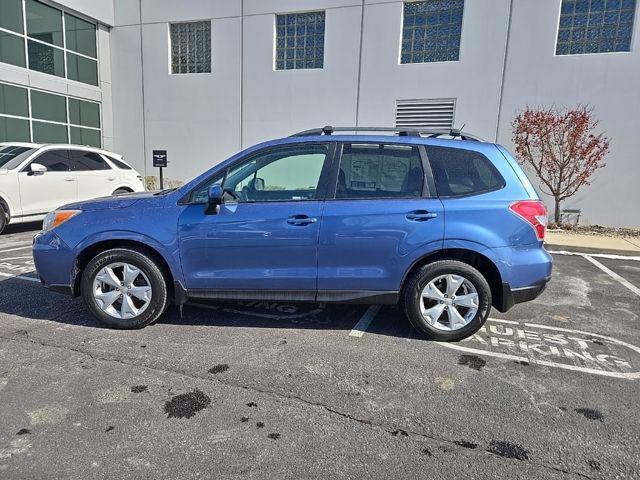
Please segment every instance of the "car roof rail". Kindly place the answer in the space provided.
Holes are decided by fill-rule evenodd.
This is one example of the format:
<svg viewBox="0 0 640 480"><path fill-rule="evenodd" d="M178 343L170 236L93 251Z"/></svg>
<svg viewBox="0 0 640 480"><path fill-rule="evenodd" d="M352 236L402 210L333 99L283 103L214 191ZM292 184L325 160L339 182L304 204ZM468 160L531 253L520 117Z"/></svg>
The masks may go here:
<svg viewBox="0 0 640 480"><path fill-rule="evenodd" d="M336 132L384 132L395 133L399 136L415 136L420 137L424 135L430 138L437 138L441 136L448 136L454 138L458 138L462 140L479 141L484 142L482 138L454 128L448 129L434 129L410 127L343 127L323 126L325 127L311 129L295 133L290 137L325 135L331 135Z"/></svg>

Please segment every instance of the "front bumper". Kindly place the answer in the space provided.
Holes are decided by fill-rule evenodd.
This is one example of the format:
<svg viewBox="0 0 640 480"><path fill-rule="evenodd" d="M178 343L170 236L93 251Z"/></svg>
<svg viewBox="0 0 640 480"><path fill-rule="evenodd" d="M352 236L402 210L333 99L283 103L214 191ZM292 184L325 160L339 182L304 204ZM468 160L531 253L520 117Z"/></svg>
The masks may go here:
<svg viewBox="0 0 640 480"><path fill-rule="evenodd" d="M496 307L501 312L505 312L514 306L515 304L527 302L535 299L544 291L551 277L549 276L529 286L516 288L512 289L508 283L504 282L502 285L502 303Z"/></svg>
<svg viewBox="0 0 640 480"><path fill-rule="evenodd" d="M53 231L49 232L41 232L35 235L33 241L33 254L34 262L38 277L43 286L59 293L63 293L73 295L73 288L75 272L75 252Z"/></svg>

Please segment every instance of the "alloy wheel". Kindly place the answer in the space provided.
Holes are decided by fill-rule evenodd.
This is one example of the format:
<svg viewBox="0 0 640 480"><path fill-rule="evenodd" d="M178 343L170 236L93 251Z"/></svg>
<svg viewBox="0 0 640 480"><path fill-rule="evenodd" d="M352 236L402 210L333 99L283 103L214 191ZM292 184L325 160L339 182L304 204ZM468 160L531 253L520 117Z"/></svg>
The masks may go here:
<svg viewBox="0 0 640 480"><path fill-rule="evenodd" d="M93 297L98 307L110 316L120 319L130 319L136 317L144 312L151 302L152 294L152 287L148 277L140 268L128 263L112 263L99 270L93 283Z"/></svg>
<svg viewBox="0 0 640 480"><path fill-rule="evenodd" d="M437 277L429 282L422 290L420 294L420 310L423 317L432 327L445 331L454 331L465 327L477 314L479 307L479 296L476 288L472 282L463 276L455 274L445 274Z"/></svg>

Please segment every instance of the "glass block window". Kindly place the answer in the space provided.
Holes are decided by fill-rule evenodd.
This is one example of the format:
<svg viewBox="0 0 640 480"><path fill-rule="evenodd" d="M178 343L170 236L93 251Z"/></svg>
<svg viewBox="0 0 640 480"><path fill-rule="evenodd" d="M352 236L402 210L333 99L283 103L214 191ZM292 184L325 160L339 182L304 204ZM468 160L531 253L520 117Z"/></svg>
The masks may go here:
<svg viewBox="0 0 640 480"><path fill-rule="evenodd" d="M636 0L562 0L556 50L556 55L563 55L610 52L623 52L630 51L636 5Z"/></svg>
<svg viewBox="0 0 640 480"><path fill-rule="evenodd" d="M276 25L275 66L277 70L302 69L323 69L324 57L325 11L313 12L286 14L276 14Z"/></svg>
<svg viewBox="0 0 640 480"><path fill-rule="evenodd" d="M457 61L459 57L464 0L426 0L428 1L404 2L401 54L401 64L449 61Z"/></svg>
<svg viewBox="0 0 640 480"><path fill-rule="evenodd" d="M11 141L22 141L68 143L68 142L101 147L101 137L100 104L92 102L50 93L38 90L0 83L0 142Z"/></svg>
<svg viewBox="0 0 640 480"><path fill-rule="evenodd" d="M171 74L177 74L202 73L210 73L212 64L211 45L211 21L198 21L196 22L190 22L170 24L171 58Z"/></svg>

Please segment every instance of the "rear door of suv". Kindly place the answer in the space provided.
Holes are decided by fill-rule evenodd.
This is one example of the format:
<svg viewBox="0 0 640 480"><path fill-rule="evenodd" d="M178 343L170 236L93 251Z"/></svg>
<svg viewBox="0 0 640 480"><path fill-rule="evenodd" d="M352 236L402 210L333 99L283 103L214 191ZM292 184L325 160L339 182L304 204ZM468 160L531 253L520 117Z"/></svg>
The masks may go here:
<svg viewBox="0 0 640 480"><path fill-rule="evenodd" d="M118 178L117 174L105 160L102 156L95 152L77 149L73 149L69 151L70 155L70 161L72 168L76 173L78 185L78 199L82 201L94 198L111 195L117 187L116 182Z"/></svg>
<svg viewBox="0 0 640 480"><path fill-rule="evenodd" d="M340 157L333 170L333 189L325 204L319 240L318 271L318 301L342 300L347 301L369 297L382 301L394 301L405 273L415 260L442 247L444 232L443 205L437 197L423 146L412 144L357 142L346 142L339 145Z"/></svg>

